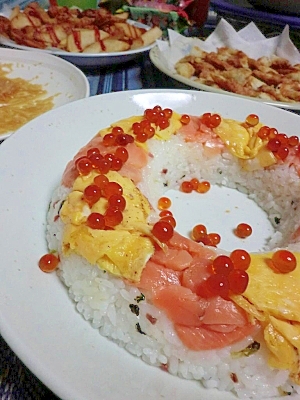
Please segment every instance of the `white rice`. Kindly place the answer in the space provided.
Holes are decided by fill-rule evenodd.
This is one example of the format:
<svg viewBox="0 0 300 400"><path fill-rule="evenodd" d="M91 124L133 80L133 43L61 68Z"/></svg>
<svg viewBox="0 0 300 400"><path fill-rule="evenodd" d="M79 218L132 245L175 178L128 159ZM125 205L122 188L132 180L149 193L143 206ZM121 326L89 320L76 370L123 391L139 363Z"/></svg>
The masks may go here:
<svg viewBox="0 0 300 400"><path fill-rule="evenodd" d="M63 226L59 218L54 220L69 190L60 185L53 195L48 215L48 224L47 237L49 249L58 251L61 258L60 268L58 274L68 288L70 297L76 304L77 311L96 329L104 336L115 342L132 354L139 357L147 363L159 367L168 366L169 373L187 379L197 380L207 388L217 388L222 391L231 391L241 398L255 398L259 399L282 396L283 392L300 394L300 387L290 383L288 379L288 371L272 370L266 365L266 350L262 344L259 351L248 357L231 358L231 352L243 349L254 340L250 337L237 344L218 350L195 352L184 347L174 331L172 324L162 311L147 302L147 298L138 303L136 299L142 294L138 289L128 285L76 255L65 257L61 254L61 238ZM156 204L157 200L167 189L178 189L181 181L195 177L208 180L212 184L218 184L237 189L249 195L268 215L277 232L269 241L267 248L284 247L289 246L291 235L298 227L299 223L297 218L300 195L299 177L293 168L289 168L285 165L253 172L242 171L236 159L228 153L209 158L203 153L201 145L184 143L179 136L174 136L167 142L151 140L150 150L155 156L143 172L143 182L139 186L152 204ZM130 309L130 304L139 305L139 315L134 314ZM156 319L155 325L148 320L148 315ZM145 334L138 332L137 323L141 329ZM280 223L276 224L275 220L280 219ZM296 243L293 248L298 248Z"/></svg>

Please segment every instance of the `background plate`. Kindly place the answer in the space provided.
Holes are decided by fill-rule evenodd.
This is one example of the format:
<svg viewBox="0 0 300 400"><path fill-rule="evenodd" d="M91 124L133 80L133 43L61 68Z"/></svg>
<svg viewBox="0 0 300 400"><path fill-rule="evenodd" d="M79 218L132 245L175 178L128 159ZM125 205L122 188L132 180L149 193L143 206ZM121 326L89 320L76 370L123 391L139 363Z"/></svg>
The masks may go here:
<svg viewBox="0 0 300 400"><path fill-rule="evenodd" d="M161 60L160 55L160 51L157 45L153 48L152 48L149 54L151 62L162 72L175 80L193 88L195 88L204 91L211 92L233 96L239 98L247 98L259 103L263 103L291 110L300 110L300 103L290 103L260 99L255 98L241 95L226 91L196 82L191 79L186 78L174 72L167 68Z"/></svg>
<svg viewBox="0 0 300 400"><path fill-rule="evenodd" d="M137 49L120 52L100 53L95 54L81 53L72 53L54 48L48 49L38 49L27 46L17 44L12 40L0 35L0 44L7 47L24 50L33 51L39 52L43 54L48 53L53 55L58 56L74 64L81 67L85 67L108 66L114 64L119 64L127 62L134 59L140 55L148 51L155 46L155 43ZM127 22L137 27L140 27L148 30L150 27L135 21L127 20ZM0 13L0 15L3 15L7 17L11 13Z"/></svg>
<svg viewBox="0 0 300 400"><path fill-rule="evenodd" d="M47 54L42 54L38 52L27 52L20 50L0 48L0 63L8 64L12 64L12 72L7 76L13 78L18 77L36 84L41 84L45 90L47 90L49 96L56 95L54 98L54 108L89 96L90 92L90 88L89 83L82 71L70 63L57 57ZM12 132L0 135L0 140L10 136Z"/></svg>
<svg viewBox="0 0 300 400"><path fill-rule="evenodd" d="M177 400L192 399L237 400L232 394L203 389L198 383L174 377L158 368L151 367L103 337L78 314L64 287L55 274L43 274L37 266L39 257L46 252L45 229L45 219L50 198L54 189L59 183L65 166L78 150L102 128L119 119L143 113L144 109L159 104L163 107L169 107L179 112L198 115L204 112L219 112L223 117L244 120L249 113L257 113L263 122L291 135L298 131L300 118L292 113L249 100L192 90L137 90L120 92L92 97L65 105L40 116L26 125L5 141L0 147L0 173L2 187L0 193L0 252L1 256L0 273L0 328L2 336L21 359L54 393L64 400L149 400L170 399Z"/></svg>

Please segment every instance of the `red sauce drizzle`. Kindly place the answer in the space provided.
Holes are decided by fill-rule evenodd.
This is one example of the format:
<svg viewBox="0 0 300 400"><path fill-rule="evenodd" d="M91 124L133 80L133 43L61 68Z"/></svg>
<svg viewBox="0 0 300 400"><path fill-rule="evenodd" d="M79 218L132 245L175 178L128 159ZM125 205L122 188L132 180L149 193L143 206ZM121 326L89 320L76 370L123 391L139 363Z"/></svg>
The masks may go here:
<svg viewBox="0 0 300 400"><path fill-rule="evenodd" d="M53 27L51 26L47 26L47 32L49 33L51 41L54 46L57 46L59 43L60 42L57 36Z"/></svg>
<svg viewBox="0 0 300 400"><path fill-rule="evenodd" d="M31 25L35 27L36 26L34 22L31 17L34 17L34 15L29 15L32 13L29 13L26 15Z"/></svg>
<svg viewBox="0 0 300 400"><path fill-rule="evenodd" d="M96 29L95 27L94 32L95 36L95 40L97 43L98 41L101 47L101 50L104 51L106 50L106 48L103 41L102 42L100 32L97 27Z"/></svg>
<svg viewBox="0 0 300 400"><path fill-rule="evenodd" d="M83 50L81 45L80 36L80 32L78 31L72 31L73 36L75 44L79 51L82 51Z"/></svg>

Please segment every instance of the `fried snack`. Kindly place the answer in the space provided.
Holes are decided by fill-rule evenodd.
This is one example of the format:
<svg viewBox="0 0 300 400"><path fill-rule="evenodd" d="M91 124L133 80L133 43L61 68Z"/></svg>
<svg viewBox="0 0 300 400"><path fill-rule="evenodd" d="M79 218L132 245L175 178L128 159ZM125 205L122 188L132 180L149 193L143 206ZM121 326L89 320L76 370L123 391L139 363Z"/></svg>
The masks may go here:
<svg viewBox="0 0 300 400"><path fill-rule="evenodd" d="M19 6L14 7L9 18L0 16L0 34L12 40L18 44L41 49L56 48L74 53L87 53L120 52L132 49L137 49L152 44L162 35L162 31L157 27L146 29L134 26L127 21L128 13L113 15L106 8L90 9L82 11L78 9L58 6L50 6L48 10L44 10L37 2L31 2L22 11Z"/></svg>
<svg viewBox="0 0 300 400"><path fill-rule="evenodd" d="M286 59L276 56L266 57L262 57L257 60L250 58L242 51L226 47L218 48L216 52L206 52L195 46L189 55L183 58L176 63L175 68L177 73L182 76L205 85L212 86L227 91L242 95L268 100L292 103L296 102L300 102L300 64L293 65Z"/></svg>

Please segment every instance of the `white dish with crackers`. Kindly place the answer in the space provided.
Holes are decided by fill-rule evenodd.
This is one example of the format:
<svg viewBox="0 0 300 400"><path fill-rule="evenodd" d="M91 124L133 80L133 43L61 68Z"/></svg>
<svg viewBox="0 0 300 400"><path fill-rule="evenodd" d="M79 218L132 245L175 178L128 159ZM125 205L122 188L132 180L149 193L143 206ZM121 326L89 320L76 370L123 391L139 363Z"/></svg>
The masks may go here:
<svg viewBox="0 0 300 400"><path fill-rule="evenodd" d="M43 8L36 2L31 2L22 10L18 5L12 9L5 5L0 14L0 44L8 47L25 50L33 50L58 56L78 66L90 67L105 66L127 62L148 51L155 45L156 40L160 38L162 34L161 30L157 27L152 28L146 25L128 19L126 13L115 16L103 8L83 10L73 8L50 6L47 10Z"/></svg>
<svg viewBox="0 0 300 400"><path fill-rule="evenodd" d="M7 138L18 129L31 120L43 113L73 101L89 97L90 93L90 88L89 83L83 72L69 62L49 54L42 54L38 52L25 52L21 50L13 49L0 48L0 100L1 104L0 111L0 140Z"/></svg>
<svg viewBox="0 0 300 400"><path fill-rule="evenodd" d="M272 38L266 38L252 22L238 32L225 20L221 19L213 33L205 40L194 38L185 37L174 31L169 31L169 41L157 40L157 45L150 52L150 59L157 68L170 77L186 85L200 90L250 98L256 101L261 102L291 110L300 110L300 53L290 39L288 26L286 26L280 35Z"/></svg>

